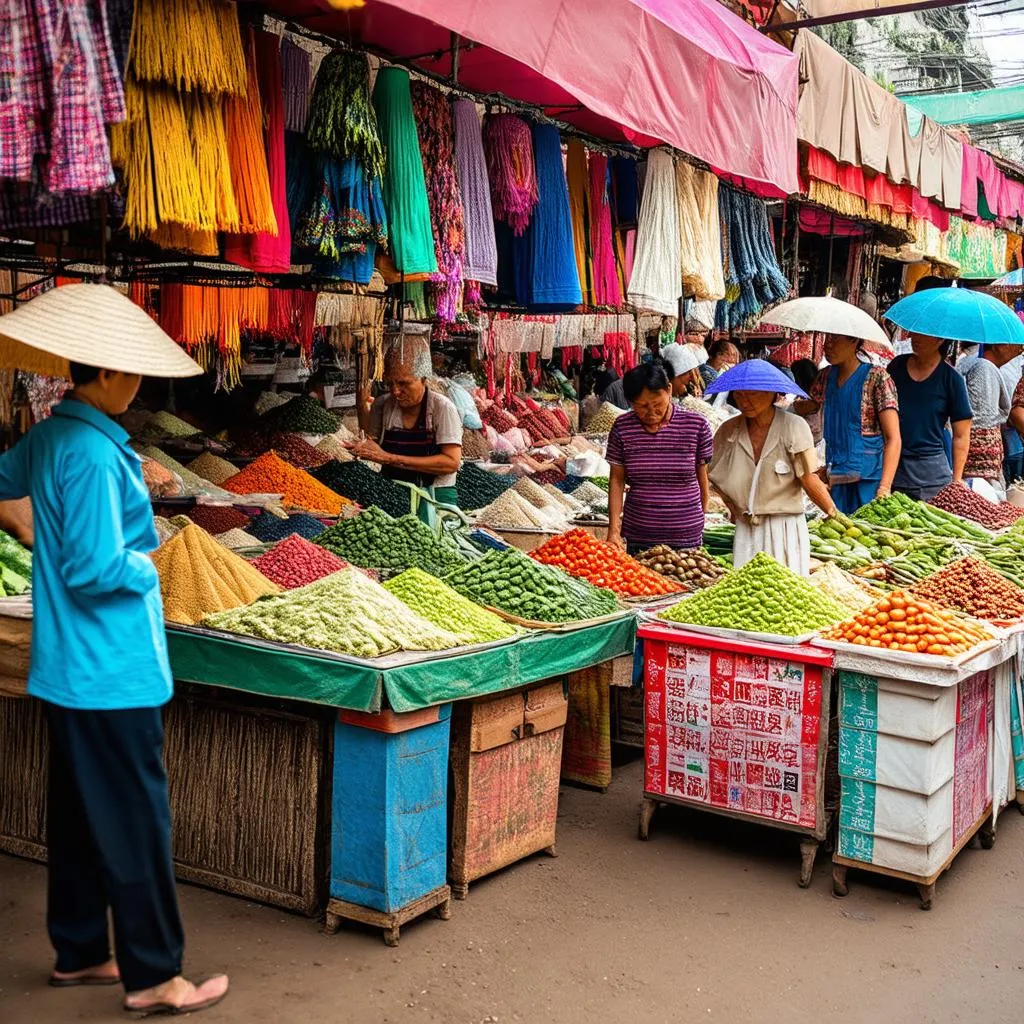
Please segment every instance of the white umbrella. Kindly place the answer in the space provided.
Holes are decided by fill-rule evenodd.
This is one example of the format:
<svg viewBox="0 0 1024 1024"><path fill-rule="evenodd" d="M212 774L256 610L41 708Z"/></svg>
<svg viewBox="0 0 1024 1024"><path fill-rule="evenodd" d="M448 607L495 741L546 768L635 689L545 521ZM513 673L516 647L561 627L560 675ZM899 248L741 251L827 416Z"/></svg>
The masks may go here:
<svg viewBox="0 0 1024 1024"><path fill-rule="evenodd" d="M892 352L892 345L881 326L866 312L853 304L828 296L798 298L778 305L761 316L761 322L800 331L842 335L873 342Z"/></svg>

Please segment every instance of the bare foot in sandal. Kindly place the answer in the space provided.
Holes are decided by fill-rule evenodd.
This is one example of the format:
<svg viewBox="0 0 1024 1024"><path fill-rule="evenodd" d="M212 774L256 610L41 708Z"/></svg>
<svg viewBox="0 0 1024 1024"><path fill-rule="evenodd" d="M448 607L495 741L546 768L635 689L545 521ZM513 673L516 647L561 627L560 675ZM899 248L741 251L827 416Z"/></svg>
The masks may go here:
<svg viewBox="0 0 1024 1024"><path fill-rule="evenodd" d="M104 963L78 971L70 972L60 972L55 970L50 974L49 982L50 986L59 988L66 987L114 985L120 983L120 976L116 961L111 959Z"/></svg>
<svg viewBox="0 0 1024 1024"><path fill-rule="evenodd" d="M172 1015L198 1012L218 1003L227 995L229 984L227 975L221 974L204 979L195 984L180 976L152 988L130 993L126 996L123 1006L125 1011L141 1017L156 1015Z"/></svg>

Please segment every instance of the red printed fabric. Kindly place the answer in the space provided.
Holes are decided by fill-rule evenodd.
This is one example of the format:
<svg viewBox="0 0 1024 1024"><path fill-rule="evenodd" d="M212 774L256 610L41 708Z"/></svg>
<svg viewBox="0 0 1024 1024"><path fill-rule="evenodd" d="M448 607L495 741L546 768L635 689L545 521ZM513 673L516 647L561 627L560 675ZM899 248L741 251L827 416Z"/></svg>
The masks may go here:
<svg viewBox="0 0 1024 1024"><path fill-rule="evenodd" d="M1017 384L1012 397L1012 407L1024 407L1024 374Z"/></svg>
<svg viewBox="0 0 1024 1024"><path fill-rule="evenodd" d="M882 367L871 367L863 385L861 405L861 434L865 437L881 436L880 414L887 410L898 410L898 397L894 381ZM827 367L818 374L809 391L810 398L819 405L824 404L827 375L835 368Z"/></svg>

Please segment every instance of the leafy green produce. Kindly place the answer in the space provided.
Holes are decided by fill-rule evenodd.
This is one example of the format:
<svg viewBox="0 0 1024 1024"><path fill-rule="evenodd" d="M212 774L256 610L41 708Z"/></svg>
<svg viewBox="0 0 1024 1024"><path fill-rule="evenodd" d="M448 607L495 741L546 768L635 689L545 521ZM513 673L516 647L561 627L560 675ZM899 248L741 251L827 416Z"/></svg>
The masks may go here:
<svg viewBox="0 0 1024 1024"><path fill-rule="evenodd" d="M912 499L901 493L894 493L887 497L875 499L855 513L854 520L867 522L894 530L911 530L924 532L940 537L988 542L992 534L976 524L922 502Z"/></svg>
<svg viewBox="0 0 1024 1024"><path fill-rule="evenodd" d="M762 551L745 565L714 585L662 612L660 617L668 621L781 635L794 636L815 631L842 621L848 613L805 579L795 574Z"/></svg>
<svg viewBox="0 0 1024 1024"><path fill-rule="evenodd" d="M568 575L560 569L539 563L517 550L489 551L482 559L463 566L444 577L444 582L463 595L480 604L495 608L522 619L550 623L561 623L595 618L614 612L618 607L617 599L612 592Z"/></svg>
<svg viewBox="0 0 1024 1024"><path fill-rule="evenodd" d="M315 542L357 566L403 571L414 566L439 576L461 565L464 560L447 539L439 538L428 526L410 514L396 520L379 508L372 507L349 519L340 521L317 536Z"/></svg>
<svg viewBox="0 0 1024 1024"><path fill-rule="evenodd" d="M358 571L345 569L304 587L258 601L248 606L207 616L202 624L210 628L365 658L379 657L397 651L431 651L457 647L461 642L456 635L440 628L416 614L396 597Z"/></svg>
<svg viewBox="0 0 1024 1024"><path fill-rule="evenodd" d="M489 505L505 491L514 485L518 478L513 474L495 474L482 469L472 463L465 463L459 470L456 477L457 499L460 508L466 511L474 511Z"/></svg>
<svg viewBox="0 0 1024 1024"><path fill-rule="evenodd" d="M32 572L32 555L29 549L25 547L7 532L0 530L0 565L4 566L12 575L9 584L5 579L4 586L5 596L17 595L27 590L31 582Z"/></svg>
<svg viewBox="0 0 1024 1024"><path fill-rule="evenodd" d="M897 534L874 525L866 520L851 520L842 515L822 520L815 520L808 524L811 554L821 560L834 561L844 568L851 568L894 557L908 548L908 542Z"/></svg>
<svg viewBox="0 0 1024 1024"><path fill-rule="evenodd" d="M400 516L410 512L410 492L360 461L342 463L333 460L311 472L314 477L332 490L364 507L377 506L393 516Z"/></svg>
<svg viewBox="0 0 1024 1024"><path fill-rule="evenodd" d="M419 615L438 626L455 634L463 644L484 643L513 637L518 631L515 627L462 595L437 578L417 568L411 568L385 583L384 587Z"/></svg>

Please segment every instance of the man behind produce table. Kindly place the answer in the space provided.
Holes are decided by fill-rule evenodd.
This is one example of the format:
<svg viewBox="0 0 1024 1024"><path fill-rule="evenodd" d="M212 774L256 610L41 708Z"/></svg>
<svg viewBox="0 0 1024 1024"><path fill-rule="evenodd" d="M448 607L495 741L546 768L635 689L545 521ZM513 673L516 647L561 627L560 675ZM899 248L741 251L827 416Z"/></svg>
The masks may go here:
<svg viewBox="0 0 1024 1024"><path fill-rule="evenodd" d="M725 422L714 436L714 454L709 469L710 482L726 502L736 526L734 542L734 567L740 568L762 551L800 575L809 575L810 544L804 512L804 493L829 517L839 514L827 488L817 475L817 457L810 428L801 417L777 407L775 403L785 393L809 397L773 365L763 360L747 360L722 375L708 387L709 393L730 392L741 414Z"/></svg>
<svg viewBox="0 0 1024 1024"><path fill-rule="evenodd" d="M34 513L33 629L28 693L44 703L49 726L48 847L48 931L58 957L48 983L57 987L124 984L124 1010L140 1013L198 1011L220 1001L228 991L228 978L222 974L195 985L181 976L183 937L174 881L168 789L162 756L163 734L161 707L173 695L158 576L149 554L159 544L139 458L128 445L128 434L111 417L125 413L145 374L186 377L202 371L140 308L106 285L82 284L58 287L0 318L0 363L71 377L75 389L0 460L0 501L30 497ZM115 957L111 959L107 913L113 916Z"/></svg>
<svg viewBox="0 0 1024 1024"><path fill-rule="evenodd" d="M456 474L462 462L462 419L453 402L427 387L427 380L433 375L428 341L405 334L392 342L385 354L384 377L390 393L372 399L367 381L360 390L358 411L360 428L368 435L366 439L346 445L355 455L381 464L384 475L396 480L409 482L428 490L439 503L457 505ZM419 509L420 519L428 520L430 509L422 504Z"/></svg>

